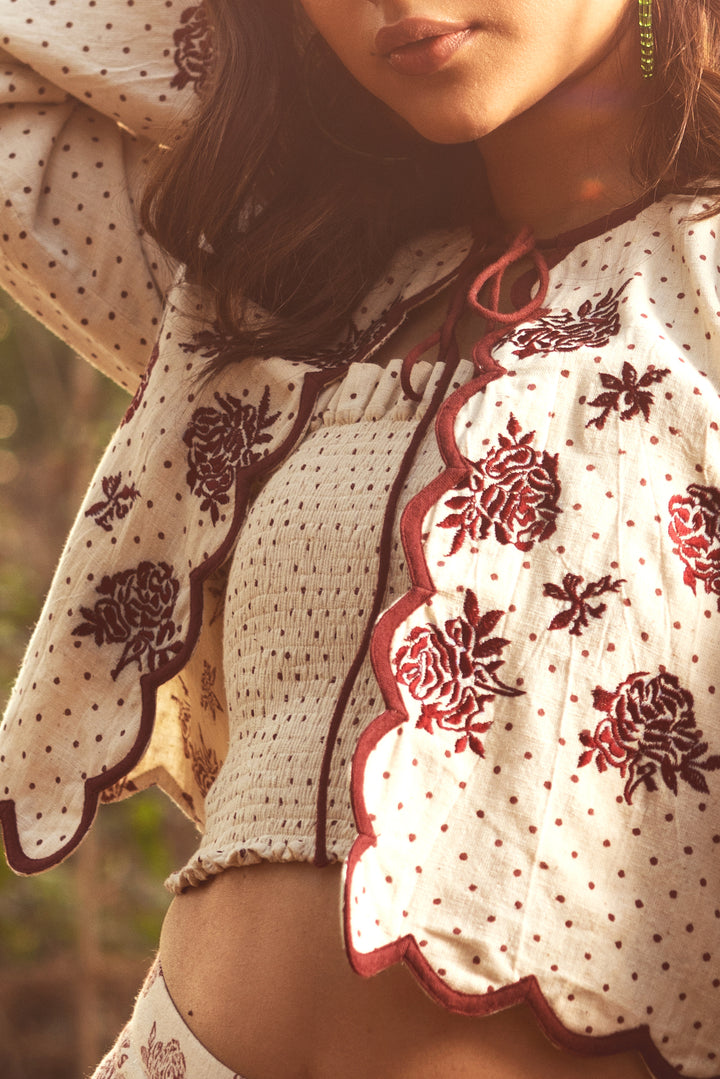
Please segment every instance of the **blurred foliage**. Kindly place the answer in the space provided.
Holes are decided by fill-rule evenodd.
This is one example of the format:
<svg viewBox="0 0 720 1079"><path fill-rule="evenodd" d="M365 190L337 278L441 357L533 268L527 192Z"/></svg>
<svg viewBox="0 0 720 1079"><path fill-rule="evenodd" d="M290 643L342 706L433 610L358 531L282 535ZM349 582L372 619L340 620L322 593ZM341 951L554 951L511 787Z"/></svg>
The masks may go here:
<svg viewBox="0 0 720 1079"><path fill-rule="evenodd" d="M6 1077L76 1079L96 1051L101 1052L129 1011L139 975L156 949L161 921L171 896L161 887L165 876L187 858L197 841L193 829L159 792L150 791L116 805L101 808L91 836L76 855L50 873L26 879L16 877L0 857L0 1075ZM97 461L128 403L128 395L80 359L0 293L0 705L5 702L73 518ZM72 978L94 978L97 1018L93 1025L86 1000L74 1005L72 988L66 984L68 969ZM86 1032L92 1025L97 1048Z"/></svg>

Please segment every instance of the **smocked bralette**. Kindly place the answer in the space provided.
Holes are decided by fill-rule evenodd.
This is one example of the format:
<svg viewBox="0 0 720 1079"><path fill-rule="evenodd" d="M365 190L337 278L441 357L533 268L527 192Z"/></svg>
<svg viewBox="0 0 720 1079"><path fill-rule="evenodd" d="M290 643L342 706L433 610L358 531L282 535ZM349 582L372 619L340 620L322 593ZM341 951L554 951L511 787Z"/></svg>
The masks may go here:
<svg viewBox="0 0 720 1079"><path fill-rule="evenodd" d="M360 652L378 572L378 547L390 491L399 465L445 369L442 363L420 363L413 370L413 385L422 393L419 404L406 398L400 384L400 359L383 368L373 363L353 363L343 380L323 390L306 438L258 492L242 528L229 573L224 622L224 673L229 723L228 755L207 797L205 833L201 845L186 866L168 880L168 888L178 892L228 868L261 861L311 861L315 853L318 787L327 733L345 675ZM350 801L350 766L358 735L383 706L367 650L339 730L329 780L327 830L328 857L339 862L347 856L356 833ZM442 471L443 466L431 426L424 438L398 502L398 520L408 500ZM408 577L399 537L393 539L384 608L408 590ZM474 367L470 362L460 364L451 392L473 375Z"/></svg>

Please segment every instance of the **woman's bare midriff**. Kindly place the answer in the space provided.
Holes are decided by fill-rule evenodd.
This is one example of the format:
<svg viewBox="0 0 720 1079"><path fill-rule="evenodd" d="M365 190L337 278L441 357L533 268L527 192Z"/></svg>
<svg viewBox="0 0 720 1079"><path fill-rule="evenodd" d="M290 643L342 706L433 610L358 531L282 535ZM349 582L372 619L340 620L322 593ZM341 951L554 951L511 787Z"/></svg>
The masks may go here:
<svg viewBox="0 0 720 1079"><path fill-rule="evenodd" d="M352 972L343 947L340 915L341 879L339 866L318 869L308 864L262 864L228 871L174 899L163 926L160 954L168 989L186 1024L215 1057L247 1079L578 1079L649 1079L640 1056L578 1057L557 1049L547 1040L527 1007L520 1006L483 1018L454 1015L425 996L410 972L399 965L367 980Z"/></svg>

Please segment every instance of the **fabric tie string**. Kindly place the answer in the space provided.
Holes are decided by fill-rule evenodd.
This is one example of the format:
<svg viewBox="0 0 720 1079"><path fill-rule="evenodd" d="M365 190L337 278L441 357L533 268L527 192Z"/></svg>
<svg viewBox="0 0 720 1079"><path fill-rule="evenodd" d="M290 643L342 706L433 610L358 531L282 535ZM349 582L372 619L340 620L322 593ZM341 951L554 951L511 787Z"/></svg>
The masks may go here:
<svg viewBox="0 0 720 1079"><path fill-rule="evenodd" d="M479 253L475 246L466 263L473 273L467 288L468 273L461 270L459 287L455 290L443 325L408 352L403 361L401 372L401 382L404 394L411 400L420 401L420 396L411 385L411 374L416 363L431 350L439 346L438 359L446 362L453 343L457 349L456 332L457 325L467 307L485 319L484 332L472 349L472 360L479 371L486 370L490 363L492 350L514 327L534 316L541 317L549 312L544 307L549 285L549 268L543 253L537 249L532 231L524 227L501 257L486 266L478 275L475 271ZM500 309L503 281L507 271L525 258L531 259L537 275L537 289L534 296L523 306L506 313ZM491 290L487 306L481 302L480 296L489 284Z"/></svg>

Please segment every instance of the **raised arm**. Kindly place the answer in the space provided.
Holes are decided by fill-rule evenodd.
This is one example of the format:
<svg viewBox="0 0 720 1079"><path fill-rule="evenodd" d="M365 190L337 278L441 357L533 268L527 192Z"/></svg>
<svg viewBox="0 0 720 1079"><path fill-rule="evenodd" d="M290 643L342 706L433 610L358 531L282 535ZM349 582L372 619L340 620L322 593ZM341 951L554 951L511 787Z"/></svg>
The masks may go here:
<svg viewBox="0 0 720 1079"><path fill-rule="evenodd" d="M163 0L98 0L93 4L71 0L0 0L0 285L83 356L132 391L146 364L161 316L163 295L174 270L138 227L136 209L145 174L144 159L149 150L164 139L179 115L190 112L207 60L208 36L200 5L184 5Z"/></svg>

